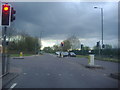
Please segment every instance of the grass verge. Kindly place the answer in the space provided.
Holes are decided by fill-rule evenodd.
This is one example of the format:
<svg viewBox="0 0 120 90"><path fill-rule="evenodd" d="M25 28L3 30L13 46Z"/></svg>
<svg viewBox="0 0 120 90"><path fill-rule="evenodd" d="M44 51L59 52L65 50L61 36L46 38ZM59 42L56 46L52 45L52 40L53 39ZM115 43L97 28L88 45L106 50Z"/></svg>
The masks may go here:
<svg viewBox="0 0 120 90"><path fill-rule="evenodd" d="M11 57L19 57L21 55L19 54L10 54ZM23 54L23 56L32 56L34 54Z"/></svg>
<svg viewBox="0 0 120 90"><path fill-rule="evenodd" d="M119 59L111 58L99 57L95 57L95 60L107 61L112 62L120 63L120 60ZM89 59L89 55L76 55L76 57L81 58L85 58Z"/></svg>

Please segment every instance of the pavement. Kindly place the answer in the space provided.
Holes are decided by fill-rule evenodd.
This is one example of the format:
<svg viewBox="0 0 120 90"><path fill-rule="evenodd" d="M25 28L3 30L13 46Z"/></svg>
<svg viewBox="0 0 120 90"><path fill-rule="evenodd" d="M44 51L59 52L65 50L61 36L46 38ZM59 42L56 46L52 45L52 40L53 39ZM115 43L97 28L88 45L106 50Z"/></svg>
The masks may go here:
<svg viewBox="0 0 120 90"><path fill-rule="evenodd" d="M95 64L97 65L101 65L103 68L87 68L84 66L88 64L88 60L86 58L68 57L63 58L59 58L55 55L50 54L46 54L44 55L40 55L34 56L24 57L24 59L12 59L11 57L11 71L12 73L16 73L19 75L6 85L5 86L4 88L8 88L12 87L17 88L118 88L118 84L119 80L117 79L111 78L110 75L112 73L118 73L118 70L119 64L117 63L103 61L95 60Z"/></svg>
<svg viewBox="0 0 120 90"><path fill-rule="evenodd" d="M0 52L0 77L2 74L2 54Z"/></svg>
<svg viewBox="0 0 120 90"><path fill-rule="evenodd" d="M2 54L0 52L0 90L1 90L2 86L2 77L1 79L2 75Z"/></svg>
<svg viewBox="0 0 120 90"><path fill-rule="evenodd" d="M2 77L2 87L4 87L8 84L19 75L16 73L9 73L7 74L6 75Z"/></svg>

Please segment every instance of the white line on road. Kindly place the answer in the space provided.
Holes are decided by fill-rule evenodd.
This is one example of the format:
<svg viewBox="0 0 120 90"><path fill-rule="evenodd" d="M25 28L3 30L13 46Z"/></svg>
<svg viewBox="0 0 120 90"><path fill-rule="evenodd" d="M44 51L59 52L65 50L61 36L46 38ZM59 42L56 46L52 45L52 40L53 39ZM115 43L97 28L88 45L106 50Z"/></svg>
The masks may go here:
<svg viewBox="0 0 120 90"><path fill-rule="evenodd" d="M23 73L25 75L28 73Z"/></svg>
<svg viewBox="0 0 120 90"><path fill-rule="evenodd" d="M62 74L57 74L60 76L62 76Z"/></svg>
<svg viewBox="0 0 120 90"><path fill-rule="evenodd" d="M10 88L9 90L12 90L17 84L18 83L14 83Z"/></svg>
<svg viewBox="0 0 120 90"><path fill-rule="evenodd" d="M47 75L50 76L49 72Z"/></svg>

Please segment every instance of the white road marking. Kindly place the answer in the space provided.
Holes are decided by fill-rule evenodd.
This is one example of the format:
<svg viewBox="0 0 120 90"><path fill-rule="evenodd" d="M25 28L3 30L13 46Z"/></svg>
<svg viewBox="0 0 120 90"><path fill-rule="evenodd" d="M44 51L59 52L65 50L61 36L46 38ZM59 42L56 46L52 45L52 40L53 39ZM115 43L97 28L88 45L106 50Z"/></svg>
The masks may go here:
<svg viewBox="0 0 120 90"><path fill-rule="evenodd" d="M23 73L25 75L28 73Z"/></svg>
<svg viewBox="0 0 120 90"><path fill-rule="evenodd" d="M81 74L81 76L84 76L84 74Z"/></svg>
<svg viewBox="0 0 120 90"><path fill-rule="evenodd" d="M60 76L63 74L58 74Z"/></svg>
<svg viewBox="0 0 120 90"><path fill-rule="evenodd" d="M18 83L14 83L10 88L9 90L12 90L17 84Z"/></svg>
<svg viewBox="0 0 120 90"><path fill-rule="evenodd" d="M73 76L71 73L70 76Z"/></svg>
<svg viewBox="0 0 120 90"><path fill-rule="evenodd" d="M49 72L47 75L50 76Z"/></svg>
<svg viewBox="0 0 120 90"><path fill-rule="evenodd" d="M37 72L35 75L39 75Z"/></svg>
<svg viewBox="0 0 120 90"><path fill-rule="evenodd" d="M106 76L106 74L102 74L105 76Z"/></svg>

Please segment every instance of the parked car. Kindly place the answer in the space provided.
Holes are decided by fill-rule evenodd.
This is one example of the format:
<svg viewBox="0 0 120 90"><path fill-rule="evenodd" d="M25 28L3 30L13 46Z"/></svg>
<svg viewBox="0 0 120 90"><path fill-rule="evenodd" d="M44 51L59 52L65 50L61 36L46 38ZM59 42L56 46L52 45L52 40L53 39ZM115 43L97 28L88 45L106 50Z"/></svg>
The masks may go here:
<svg viewBox="0 0 120 90"><path fill-rule="evenodd" d="M60 53L60 51L55 52L56 55L59 55Z"/></svg>
<svg viewBox="0 0 120 90"><path fill-rule="evenodd" d="M69 56L72 57L76 57L76 54L73 52L69 52Z"/></svg>
<svg viewBox="0 0 120 90"><path fill-rule="evenodd" d="M67 52L61 52L61 56L64 57L66 57L70 54Z"/></svg>
<svg viewBox="0 0 120 90"><path fill-rule="evenodd" d="M56 52L55 53L59 58L61 53L61 57L67 57L68 56L68 52L61 52L60 51Z"/></svg>

